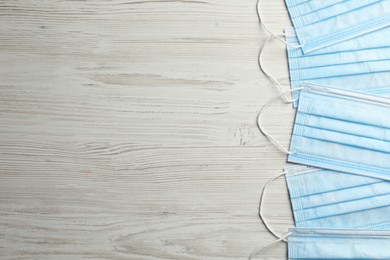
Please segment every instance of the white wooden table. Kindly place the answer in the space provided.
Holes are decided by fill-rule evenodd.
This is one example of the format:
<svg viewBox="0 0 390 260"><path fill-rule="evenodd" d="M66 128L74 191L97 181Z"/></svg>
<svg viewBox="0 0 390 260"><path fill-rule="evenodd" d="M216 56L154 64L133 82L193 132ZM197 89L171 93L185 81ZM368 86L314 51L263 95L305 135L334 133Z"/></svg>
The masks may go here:
<svg viewBox="0 0 390 260"><path fill-rule="evenodd" d="M265 229L257 216L258 201L261 189L267 179L280 172L286 164L286 157L260 134L256 126L256 115L263 104L278 91L257 67L257 54L267 35L259 25L255 10L256 0L111 0L52 0L1 0L0 8L0 259L246 259L252 251L275 240ZM266 204L266 215L281 234L293 225L284 179L272 185ZM265 115L267 129L287 147L289 141L294 112L290 106L277 101ZM282 43L273 40L265 55L266 68L279 77L288 77L285 49ZM280 33L290 22L282 0L263 3L265 18L272 30ZM259 259L286 259L286 246L281 243L264 252Z"/></svg>

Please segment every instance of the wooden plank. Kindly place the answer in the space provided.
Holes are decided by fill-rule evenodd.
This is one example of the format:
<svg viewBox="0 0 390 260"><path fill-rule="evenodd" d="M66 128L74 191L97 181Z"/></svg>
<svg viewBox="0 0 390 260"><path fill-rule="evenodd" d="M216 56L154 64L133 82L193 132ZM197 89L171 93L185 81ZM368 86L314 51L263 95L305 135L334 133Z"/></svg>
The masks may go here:
<svg viewBox="0 0 390 260"><path fill-rule="evenodd" d="M268 178L280 172L285 165L285 156L258 132L256 117L260 107L278 91L260 71L257 65L257 54L267 35L259 26L255 10L256 1L211 0L193 1L140 1L136 0L90 1L18 1L4 0L0 5L0 259L246 259L253 250L274 241L257 218L258 196ZM266 215L279 232L284 232L293 224L284 180L279 180L270 189ZM289 142L294 111L282 102L276 102L267 112L265 125L286 147ZM278 77L288 77L284 46L273 40L264 57L267 68ZM290 23L282 1L264 3L266 19L272 29L279 32ZM264 252L262 256L271 259L286 259L285 245L281 244Z"/></svg>

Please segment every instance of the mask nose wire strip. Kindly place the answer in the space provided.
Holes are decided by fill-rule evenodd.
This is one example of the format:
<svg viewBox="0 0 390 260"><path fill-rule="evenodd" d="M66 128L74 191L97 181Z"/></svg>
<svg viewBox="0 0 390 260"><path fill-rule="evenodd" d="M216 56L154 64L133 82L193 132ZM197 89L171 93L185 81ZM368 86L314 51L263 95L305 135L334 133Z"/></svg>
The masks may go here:
<svg viewBox="0 0 390 260"><path fill-rule="evenodd" d="M264 199L268 186L281 177L285 175L285 173L282 173L268 180L266 184L265 184L261 193L259 205L259 209L258 214L264 225L269 232L274 236L279 239L283 237L282 236L273 230L268 223L265 218L263 214ZM285 238L284 240L283 238L282 240L286 242Z"/></svg>
<svg viewBox="0 0 390 260"><path fill-rule="evenodd" d="M261 49L259 53L258 60L258 64L261 71L273 82L278 86L280 94L281 93L285 93L284 92L284 90L282 86L275 77L274 77L266 70L264 65L263 64L263 54L265 51L266 47L271 39L272 39L272 36L268 37ZM282 97L284 101L284 102L289 103L289 101L287 97L283 94Z"/></svg>
<svg viewBox="0 0 390 260"><path fill-rule="evenodd" d="M288 233L279 239L275 241L270 244L259 249L254 252L249 256L248 260L252 260L254 258L264 250L282 241L284 241L293 233Z"/></svg>
<svg viewBox="0 0 390 260"><path fill-rule="evenodd" d="M283 38L276 34L271 31L266 25L263 21L262 15L261 13L260 6L261 0L258 0L257 3L256 7L257 11L258 18L260 22L260 23L264 28L267 32L273 36L287 45L293 48L300 48L304 46L302 45L297 45L291 44L284 40Z"/></svg>
<svg viewBox="0 0 390 260"><path fill-rule="evenodd" d="M297 89L292 89L284 92L270 99L261 109L258 115L257 121L257 125L261 133L277 146L280 150L286 154L292 154L296 153L294 151L290 151L288 150L282 145L264 129L262 121L262 114L263 116L265 110L275 101L280 98L284 95L292 92L301 90L304 88L295 88ZM297 100L289 100L288 104L289 103L295 102Z"/></svg>

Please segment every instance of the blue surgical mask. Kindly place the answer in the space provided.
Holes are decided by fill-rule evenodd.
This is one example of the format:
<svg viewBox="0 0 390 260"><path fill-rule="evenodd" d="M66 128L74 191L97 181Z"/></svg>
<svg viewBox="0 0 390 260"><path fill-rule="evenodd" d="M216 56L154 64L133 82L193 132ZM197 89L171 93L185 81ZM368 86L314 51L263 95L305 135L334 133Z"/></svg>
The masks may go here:
<svg viewBox="0 0 390 260"><path fill-rule="evenodd" d="M325 1L321 0L285 0L290 16L295 28L299 42L304 52L307 53L350 39L384 28L390 25L390 1L386 0L329 0Z"/></svg>
<svg viewBox="0 0 390 260"><path fill-rule="evenodd" d="M288 53L289 70L291 85L292 89L300 88L304 82L360 92L363 92L383 96L390 95L390 43L388 35L390 35L390 27L377 31L321 49L305 55L301 49L287 47ZM289 44L298 44L298 39L293 28L285 29L286 35L286 39ZM294 98L298 97L298 93L293 93Z"/></svg>
<svg viewBox="0 0 390 260"><path fill-rule="evenodd" d="M269 101L259 113L258 124L260 131L282 150L288 154L288 161L294 163L332 170L368 176L383 179L390 180L390 99L360 93L314 85L304 83L302 89L295 90L300 91L299 100L289 152L277 140L264 130L261 117L265 110L277 97Z"/></svg>
<svg viewBox="0 0 390 260"><path fill-rule="evenodd" d="M288 159L289 162L344 172L363 175L390 180L390 100L376 96L307 84L304 84L300 94Z"/></svg>
<svg viewBox="0 0 390 260"><path fill-rule="evenodd" d="M288 238L288 259L294 260L333 259L358 259L362 260L377 259L390 259L390 231L337 229L309 229L295 228L290 230Z"/></svg>
<svg viewBox="0 0 390 260"><path fill-rule="evenodd" d="M385 180L322 169L305 166L297 166L285 169L286 179L296 227L307 228L328 228L337 229L341 228L378 229L390 229L390 182Z"/></svg>

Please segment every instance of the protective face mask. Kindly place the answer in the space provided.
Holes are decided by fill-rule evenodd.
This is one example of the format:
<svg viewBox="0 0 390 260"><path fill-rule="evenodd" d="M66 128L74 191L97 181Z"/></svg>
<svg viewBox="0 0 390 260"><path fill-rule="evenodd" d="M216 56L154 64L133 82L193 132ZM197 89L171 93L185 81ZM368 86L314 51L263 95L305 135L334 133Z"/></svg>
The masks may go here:
<svg viewBox="0 0 390 260"><path fill-rule="evenodd" d="M364 34L384 28L390 25L390 1L386 0L326 0L285 0L292 22L295 28L299 43L304 53L308 53L349 39L355 38Z"/></svg>
<svg viewBox="0 0 390 260"><path fill-rule="evenodd" d="M323 229L301 228L291 228L286 235L275 241L267 246L263 247L251 254L249 260L255 259L263 251L267 248L281 241L287 242L288 246L288 260L311 260L315 259L330 260L352 259L367 260L386 260L390 259L390 230L381 230L349 229Z"/></svg>
<svg viewBox="0 0 390 260"><path fill-rule="evenodd" d="M358 259L362 260L377 259L390 259L390 231L337 229L309 229L293 228L295 229L290 229L288 239L288 259L294 260L323 259Z"/></svg>
<svg viewBox="0 0 390 260"><path fill-rule="evenodd" d="M384 96L390 95L390 43L389 39L390 31L390 27L364 35L357 38L333 45L313 52L305 55L302 50L287 46L290 80L292 89L300 88L304 82L308 83L361 92ZM285 29L286 37L286 41L291 44L298 44L298 39L293 28ZM293 93L293 97L297 98L297 93ZM293 104L296 108L297 101Z"/></svg>
<svg viewBox="0 0 390 260"><path fill-rule="evenodd" d="M382 179L390 180L390 100L376 96L308 84L304 84L300 91L299 100L289 152L262 128L261 116L265 108L271 104L272 100L265 105L259 114L258 125L262 133L287 153L289 162L337 171L369 176Z"/></svg>
<svg viewBox="0 0 390 260"><path fill-rule="evenodd" d="M336 229L340 228L379 229L390 229L390 182L379 179L346 173L338 172L305 166L298 166L285 169L286 180L289 192L296 227L307 228L329 228Z"/></svg>

